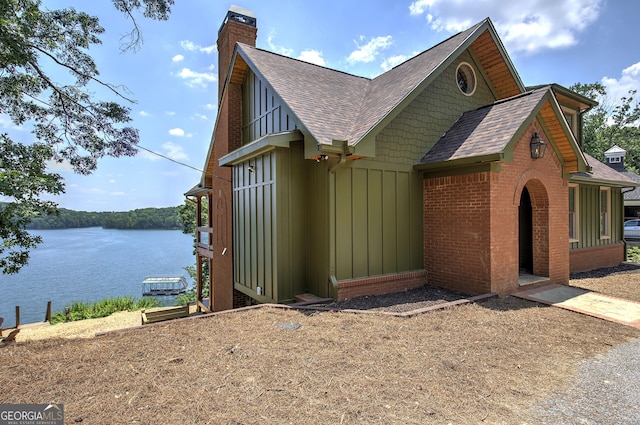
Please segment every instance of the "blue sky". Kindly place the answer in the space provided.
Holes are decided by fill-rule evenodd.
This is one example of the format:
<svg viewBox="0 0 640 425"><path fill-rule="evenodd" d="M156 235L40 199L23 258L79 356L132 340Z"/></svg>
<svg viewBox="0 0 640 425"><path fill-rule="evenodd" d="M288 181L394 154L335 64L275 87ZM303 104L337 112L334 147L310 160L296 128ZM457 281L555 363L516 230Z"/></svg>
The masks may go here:
<svg viewBox="0 0 640 425"><path fill-rule="evenodd" d="M131 104L133 125L140 130L141 146L198 169L203 168L217 113L217 32L231 3L250 10L257 16L258 36L257 47L361 76L372 77L487 17L491 18L521 78L527 86L554 82L566 86L576 83L603 82L609 91L608 102L612 103L632 89L640 89L640 49L636 27L640 9L640 2L633 0L531 0L523 3L510 0L366 0L280 1L240 0L230 3L213 0L176 0L170 19L165 22L150 21L141 16L137 18L143 32L144 44L138 52L120 53L121 38L131 27L131 23L106 0L46 0L42 3L49 9L73 7L99 17L105 32L102 36L103 44L91 48L103 81L126 87L136 104ZM201 172L142 151L137 157L100 160L97 172L90 176L77 176L63 164L54 169L66 179L66 194L53 198L63 208L91 211L122 211L136 208L174 206L183 203L183 193L199 181ZM28 127L16 128L4 117L0 116L0 129L25 142L33 140ZM112 96L95 86L96 93Z"/></svg>

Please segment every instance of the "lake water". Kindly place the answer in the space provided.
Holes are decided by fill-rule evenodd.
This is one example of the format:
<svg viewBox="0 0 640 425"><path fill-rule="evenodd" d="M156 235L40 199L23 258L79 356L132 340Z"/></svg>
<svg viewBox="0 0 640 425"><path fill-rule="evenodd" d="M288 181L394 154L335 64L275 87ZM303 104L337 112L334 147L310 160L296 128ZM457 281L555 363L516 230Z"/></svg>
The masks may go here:
<svg viewBox="0 0 640 425"><path fill-rule="evenodd" d="M52 312L61 310L73 301L94 302L108 297L131 296L138 298L142 297L142 281L149 275L183 275L192 283L184 267L195 264L192 236L177 230L120 230L96 228L31 231L31 233L42 236L44 242L31 252L31 258L28 265L15 275L0 274L0 317L6 318L3 327L15 324L15 306L20 305L20 322L24 324L44 320L47 302L52 300Z"/></svg>

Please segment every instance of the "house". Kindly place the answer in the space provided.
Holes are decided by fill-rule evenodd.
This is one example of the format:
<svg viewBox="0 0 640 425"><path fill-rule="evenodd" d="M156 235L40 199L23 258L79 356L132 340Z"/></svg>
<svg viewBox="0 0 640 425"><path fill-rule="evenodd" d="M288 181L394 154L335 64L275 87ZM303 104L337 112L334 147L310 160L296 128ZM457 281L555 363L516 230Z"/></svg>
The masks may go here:
<svg viewBox="0 0 640 425"><path fill-rule="evenodd" d="M219 110L201 181L185 195L198 203L198 271L207 261L212 274L209 306L199 300L199 307L222 311L248 302L290 303L303 293L339 299L410 289L428 283L471 294L493 292L505 296L527 284L568 283L569 272L594 265L614 265L624 260L621 220L621 189L634 183L583 153L578 142L581 114L594 103L558 85L525 88L489 18L423 52L374 79L358 77L256 48L257 20L251 11L231 6L218 32Z"/></svg>
<svg viewBox="0 0 640 425"><path fill-rule="evenodd" d="M632 189L628 189L624 191L624 220L640 218L640 175L633 173L625 168L625 159L627 152L622 148L616 145L615 145L605 152L605 163L615 170L621 173L628 178L636 182L639 186Z"/></svg>

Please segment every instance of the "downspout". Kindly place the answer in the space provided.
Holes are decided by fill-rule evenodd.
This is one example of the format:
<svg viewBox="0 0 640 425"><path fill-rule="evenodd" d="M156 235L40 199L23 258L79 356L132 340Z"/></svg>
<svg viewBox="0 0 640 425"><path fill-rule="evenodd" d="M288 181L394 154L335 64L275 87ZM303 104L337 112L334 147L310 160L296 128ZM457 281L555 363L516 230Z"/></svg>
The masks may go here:
<svg viewBox="0 0 640 425"><path fill-rule="evenodd" d="M626 262L627 258L627 253L628 247L627 242L624 236L624 223L625 219L624 212L624 194L632 191L636 189L636 187L630 187L625 191L621 190L621 197L620 202L621 204L622 216L621 237L622 240L624 244L624 252L625 254L624 259Z"/></svg>
<svg viewBox="0 0 640 425"><path fill-rule="evenodd" d="M346 154L342 153L340 156L340 160L335 164L330 167L328 171L330 174L335 172L337 169L345 164L347 159Z"/></svg>
<svg viewBox="0 0 640 425"><path fill-rule="evenodd" d="M338 168L342 167L346 163L347 159L347 155L345 153L341 153L339 161L331 166L328 170L328 174L334 174ZM334 274L330 274L329 281L331 285L332 289L332 294L335 301L339 300L338 299L338 280ZM328 262L331 263L331 260Z"/></svg>

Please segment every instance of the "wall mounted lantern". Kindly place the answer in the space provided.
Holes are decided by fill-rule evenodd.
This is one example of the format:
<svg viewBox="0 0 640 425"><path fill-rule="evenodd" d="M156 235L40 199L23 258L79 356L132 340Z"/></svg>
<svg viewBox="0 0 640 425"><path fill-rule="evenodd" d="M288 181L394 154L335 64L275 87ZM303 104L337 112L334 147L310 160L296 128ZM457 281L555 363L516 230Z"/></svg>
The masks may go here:
<svg viewBox="0 0 640 425"><path fill-rule="evenodd" d="M546 147L546 142L540 138L539 133L535 132L532 137L530 142L531 152L531 157L534 159L543 158Z"/></svg>

